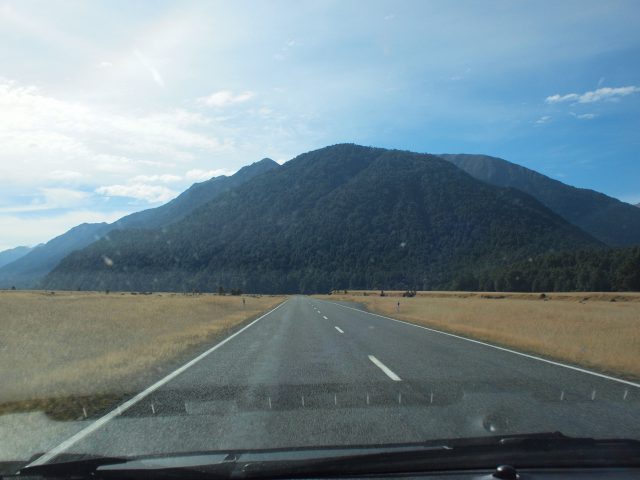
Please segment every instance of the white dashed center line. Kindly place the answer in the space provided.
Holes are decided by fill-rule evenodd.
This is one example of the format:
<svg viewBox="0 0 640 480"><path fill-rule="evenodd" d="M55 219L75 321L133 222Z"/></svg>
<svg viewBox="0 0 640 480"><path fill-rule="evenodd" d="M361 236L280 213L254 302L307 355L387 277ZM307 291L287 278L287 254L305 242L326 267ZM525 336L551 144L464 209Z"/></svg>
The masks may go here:
<svg viewBox="0 0 640 480"><path fill-rule="evenodd" d="M325 316L322 317L326 320L327 320L329 319Z"/></svg>
<svg viewBox="0 0 640 480"><path fill-rule="evenodd" d="M368 358L378 367L390 378L394 381L401 381L401 378L381 362L374 356L369 354Z"/></svg>
<svg viewBox="0 0 640 480"><path fill-rule="evenodd" d="M339 333L343 334L345 332L337 326L335 326L335 328Z"/></svg>

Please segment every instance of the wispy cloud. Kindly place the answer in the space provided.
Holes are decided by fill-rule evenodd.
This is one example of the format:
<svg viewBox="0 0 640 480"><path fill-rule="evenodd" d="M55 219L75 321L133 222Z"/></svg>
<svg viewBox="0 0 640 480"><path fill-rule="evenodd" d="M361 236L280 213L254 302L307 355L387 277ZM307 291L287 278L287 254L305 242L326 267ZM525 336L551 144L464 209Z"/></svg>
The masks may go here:
<svg viewBox="0 0 640 480"><path fill-rule="evenodd" d="M84 191L61 188L40 188L37 195L31 197L30 203L24 203L17 205L0 206L0 213L14 213L41 212L53 210L74 208L86 201L91 194Z"/></svg>
<svg viewBox="0 0 640 480"><path fill-rule="evenodd" d="M140 51L136 49L133 53L139 61L145 68L150 74L153 80L156 84L162 88L166 87L165 86L165 81L160 73L146 56L143 55Z"/></svg>
<svg viewBox="0 0 640 480"><path fill-rule="evenodd" d="M154 175L140 175L133 177L131 181L134 183L138 182L147 183L156 183L158 182L166 184L171 183L175 183L181 181L182 177L178 175L168 174L158 174Z"/></svg>
<svg viewBox="0 0 640 480"><path fill-rule="evenodd" d="M230 90L220 90L209 95L198 99L198 103L210 107L225 107L231 105L245 102L250 100L255 97L255 93L251 91L246 91L236 94Z"/></svg>
<svg viewBox="0 0 640 480"><path fill-rule="evenodd" d="M125 185L115 185L103 186L96 189L96 193L108 197L123 197L136 199L145 201L149 203L160 203L168 201L177 196L178 192L172 190L164 186L139 183L133 183Z"/></svg>
<svg viewBox="0 0 640 480"><path fill-rule="evenodd" d="M292 39L290 39L283 45L279 52L275 53L273 57L275 60L280 61L286 60L289 56L290 52L292 48L298 45L298 42Z"/></svg>
<svg viewBox="0 0 640 480"><path fill-rule="evenodd" d="M575 93L571 93L563 95L557 94L549 96L544 101L549 104L553 104L566 102L587 103L592 103L607 100L616 101L623 97L640 92L640 87L634 86L626 86L624 87L618 87L614 88L608 87L599 88L593 91L589 91L581 94Z"/></svg>
<svg viewBox="0 0 640 480"><path fill-rule="evenodd" d="M541 125L549 122L552 118L551 116L542 116L536 120L535 123L537 125Z"/></svg>
<svg viewBox="0 0 640 480"><path fill-rule="evenodd" d="M591 120L596 118L597 116L597 114L590 113L586 113L584 114L573 114L577 119L584 120Z"/></svg>

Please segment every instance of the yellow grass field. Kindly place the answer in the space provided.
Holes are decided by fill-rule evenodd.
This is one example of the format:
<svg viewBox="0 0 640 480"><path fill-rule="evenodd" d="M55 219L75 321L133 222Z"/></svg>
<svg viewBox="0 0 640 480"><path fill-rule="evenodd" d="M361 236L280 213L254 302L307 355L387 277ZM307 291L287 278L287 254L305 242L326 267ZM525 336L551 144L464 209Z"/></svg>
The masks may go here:
<svg viewBox="0 0 640 480"><path fill-rule="evenodd" d="M191 296L170 293L146 295L125 293L45 292L20 292L0 291L0 376L2 383L0 390L0 412L36 408L56 402L67 404L82 396L94 398L105 396L102 403L109 403L119 395L134 392L160 376L171 363L193 354L201 345L209 343L251 318L276 306L285 297L267 296L259 297L245 296L245 306L241 297L209 295Z"/></svg>
<svg viewBox="0 0 640 480"><path fill-rule="evenodd" d="M382 297L377 292L351 292L347 295L318 296L329 301L344 300L362 303L369 311L446 331L561 360L603 372L632 379L640 379L640 293L554 293L545 295L512 293L422 292L411 298L401 297L401 292L384 292L388 296ZM399 300L400 306L399 313L396 306Z"/></svg>

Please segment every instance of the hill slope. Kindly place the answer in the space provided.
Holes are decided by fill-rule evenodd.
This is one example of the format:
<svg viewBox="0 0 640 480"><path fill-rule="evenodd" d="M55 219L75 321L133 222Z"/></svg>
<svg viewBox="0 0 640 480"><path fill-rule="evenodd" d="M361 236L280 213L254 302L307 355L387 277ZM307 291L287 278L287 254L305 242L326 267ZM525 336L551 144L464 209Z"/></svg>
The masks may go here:
<svg viewBox="0 0 640 480"><path fill-rule="evenodd" d="M281 166L274 161L266 158L241 169L232 176L218 176L204 182L195 184L170 202L157 208L149 209L126 216L111 224L85 224L75 227L64 234L37 248L20 259L0 268L0 288L9 288L13 286L20 288L36 288L40 286L39 282L65 257L75 251L83 248L115 229L144 228L159 228L180 220L205 203L213 199L217 196L242 184L255 176Z"/></svg>
<svg viewBox="0 0 640 480"><path fill-rule="evenodd" d="M124 230L67 257L46 279L47 288L162 290L215 290L220 286L256 292L313 292L341 288L448 288L456 272L471 266L480 270L557 249L598 247L602 244L558 216L530 196L513 189L500 188L483 183L436 156L348 145L337 145L300 155L280 168L257 177L201 207L185 219L160 231Z"/></svg>
<svg viewBox="0 0 640 480"><path fill-rule="evenodd" d="M12 249L5 250L0 253L0 268L20 258L29 253L33 248L25 246L20 246Z"/></svg>
<svg viewBox="0 0 640 480"><path fill-rule="evenodd" d="M576 188L545 176L537 172L501 159L484 155L450 154L438 155L451 162L471 175L478 179L497 186L516 188L531 195L556 213L601 241L611 246L623 246L640 245L640 211L628 204L593 190Z"/></svg>

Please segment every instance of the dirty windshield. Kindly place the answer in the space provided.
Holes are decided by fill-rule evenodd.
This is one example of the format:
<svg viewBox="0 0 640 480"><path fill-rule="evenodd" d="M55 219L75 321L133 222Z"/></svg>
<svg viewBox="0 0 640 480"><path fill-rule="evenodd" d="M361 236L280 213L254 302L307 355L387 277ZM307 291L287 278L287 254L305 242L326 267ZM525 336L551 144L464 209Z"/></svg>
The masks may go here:
<svg viewBox="0 0 640 480"><path fill-rule="evenodd" d="M640 439L640 28L640 4L634 1L482 2L460 1L0 1L0 474L76 458L141 456L309 447L342 448L550 433L600 439Z"/></svg>

